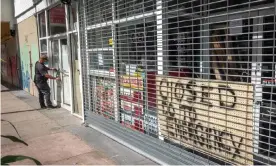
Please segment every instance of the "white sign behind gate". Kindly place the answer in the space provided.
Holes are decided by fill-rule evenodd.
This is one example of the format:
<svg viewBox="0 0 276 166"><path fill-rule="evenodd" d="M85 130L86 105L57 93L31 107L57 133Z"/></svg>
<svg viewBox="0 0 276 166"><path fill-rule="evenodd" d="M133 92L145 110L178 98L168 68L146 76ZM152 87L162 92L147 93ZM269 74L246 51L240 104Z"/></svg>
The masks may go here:
<svg viewBox="0 0 276 166"><path fill-rule="evenodd" d="M198 79L186 78L169 78L161 76L157 76L157 97L158 119L162 135L169 140L186 146L190 148L199 150L209 154L233 162L231 163L248 164L253 164L252 124L253 91L253 86L249 84L222 81Z"/></svg>

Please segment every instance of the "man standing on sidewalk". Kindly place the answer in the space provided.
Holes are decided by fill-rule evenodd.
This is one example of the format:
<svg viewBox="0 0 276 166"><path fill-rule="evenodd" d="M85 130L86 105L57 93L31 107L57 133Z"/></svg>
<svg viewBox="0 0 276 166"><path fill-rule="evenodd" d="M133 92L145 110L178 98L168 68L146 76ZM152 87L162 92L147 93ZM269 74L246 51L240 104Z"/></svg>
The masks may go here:
<svg viewBox="0 0 276 166"><path fill-rule="evenodd" d="M57 78L52 76L48 74L48 70L57 70L54 68L49 68L44 65L48 63L48 58L46 55L42 55L39 60L39 61L36 62L35 67L35 75L34 82L38 90L39 96L39 102L42 109L46 108L46 106L44 102L44 98L45 96L46 103L48 108L58 108L55 106L53 106L50 98L50 88L47 82L48 79L53 79L58 80L61 78Z"/></svg>

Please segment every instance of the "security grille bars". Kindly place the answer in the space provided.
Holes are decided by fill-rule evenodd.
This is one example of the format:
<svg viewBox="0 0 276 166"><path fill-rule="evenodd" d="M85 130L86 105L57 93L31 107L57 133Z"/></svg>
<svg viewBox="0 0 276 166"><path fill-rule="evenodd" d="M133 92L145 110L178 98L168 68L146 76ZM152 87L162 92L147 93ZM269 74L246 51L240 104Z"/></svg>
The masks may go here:
<svg viewBox="0 0 276 166"><path fill-rule="evenodd" d="M152 139L160 139L189 151L206 157L210 159L217 159L223 163L238 164L270 164L274 162L276 157L276 134L275 129L276 115L276 76L275 69L276 65L275 48L276 29L275 22L275 0L80 0L80 20L81 52L83 72L84 104L86 119L90 124L89 117L91 113L104 117L143 134L152 136Z"/></svg>

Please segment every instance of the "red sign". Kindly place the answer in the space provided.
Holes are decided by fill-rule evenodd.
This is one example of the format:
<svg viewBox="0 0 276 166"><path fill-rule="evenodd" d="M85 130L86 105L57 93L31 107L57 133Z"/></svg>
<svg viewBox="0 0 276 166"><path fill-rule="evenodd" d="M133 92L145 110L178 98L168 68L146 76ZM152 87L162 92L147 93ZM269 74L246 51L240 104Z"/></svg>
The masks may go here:
<svg viewBox="0 0 276 166"><path fill-rule="evenodd" d="M142 132L144 132L144 128L143 121L134 117L133 117L130 115L125 114L121 114L122 117L121 124L132 129Z"/></svg>
<svg viewBox="0 0 276 166"><path fill-rule="evenodd" d="M60 6L53 8L49 10L49 22L52 24L64 24L66 23L65 18L65 8L63 6ZM41 22L44 23L45 23L45 19L44 15L40 15Z"/></svg>
<svg viewBox="0 0 276 166"><path fill-rule="evenodd" d="M268 85L275 85L276 83L276 79L264 79L263 82L263 84Z"/></svg>
<svg viewBox="0 0 276 166"><path fill-rule="evenodd" d="M120 91L120 99L126 101L136 103L141 103L141 104L143 103L142 92L137 90L126 88L121 88Z"/></svg>
<svg viewBox="0 0 276 166"><path fill-rule="evenodd" d="M134 113L135 116L137 117L141 117L143 114L143 105L139 104L137 104L125 101L122 100L121 103L121 109L125 111L125 112Z"/></svg>
<svg viewBox="0 0 276 166"><path fill-rule="evenodd" d="M97 82L96 89L96 94L97 98L96 105L97 112L101 114L105 117L110 118L114 118L115 103L114 98L114 91L115 83L111 81L102 79L97 79L96 82Z"/></svg>

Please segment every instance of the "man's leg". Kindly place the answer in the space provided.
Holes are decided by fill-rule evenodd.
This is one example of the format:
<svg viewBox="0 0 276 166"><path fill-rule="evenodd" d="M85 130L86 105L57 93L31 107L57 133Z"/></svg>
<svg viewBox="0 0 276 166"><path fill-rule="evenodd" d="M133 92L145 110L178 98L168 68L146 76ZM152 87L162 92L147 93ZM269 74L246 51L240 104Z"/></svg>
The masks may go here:
<svg viewBox="0 0 276 166"><path fill-rule="evenodd" d="M39 88L44 96L46 101L47 107L52 107L52 103L50 97L51 97L50 88L48 84L46 83L42 83L44 84L40 84L39 87Z"/></svg>
<svg viewBox="0 0 276 166"><path fill-rule="evenodd" d="M36 85L39 95L39 101L41 108L46 108L46 106L44 100L44 96L39 87Z"/></svg>

